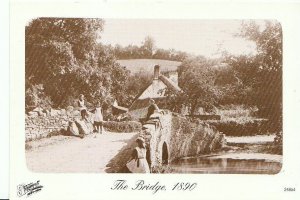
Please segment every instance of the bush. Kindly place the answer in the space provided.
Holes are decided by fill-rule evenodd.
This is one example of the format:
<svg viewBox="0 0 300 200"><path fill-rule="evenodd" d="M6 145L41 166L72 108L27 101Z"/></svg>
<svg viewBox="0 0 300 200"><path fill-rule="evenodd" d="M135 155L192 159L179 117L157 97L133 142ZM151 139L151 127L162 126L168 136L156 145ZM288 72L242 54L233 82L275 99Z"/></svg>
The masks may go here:
<svg viewBox="0 0 300 200"><path fill-rule="evenodd" d="M134 121L125 121L121 122L111 121L107 121L103 123L103 128L104 126L105 130L112 132L120 132L118 133L124 132L128 132L126 133L132 132L136 132L141 130L142 128L142 124L140 122Z"/></svg>
<svg viewBox="0 0 300 200"><path fill-rule="evenodd" d="M242 105L227 105L225 106L221 106L218 108L216 108L216 113L220 115L221 115L222 119L226 119L225 120L229 119L246 118L251 119L256 113L258 109L256 108L258 107L249 107Z"/></svg>
<svg viewBox="0 0 300 200"><path fill-rule="evenodd" d="M53 103L50 98L51 97L46 96L44 92L44 88L42 84L37 84L39 85L33 85L27 89L26 90L25 95L25 99L26 111L29 111L36 107L40 107L44 109L50 109Z"/></svg>

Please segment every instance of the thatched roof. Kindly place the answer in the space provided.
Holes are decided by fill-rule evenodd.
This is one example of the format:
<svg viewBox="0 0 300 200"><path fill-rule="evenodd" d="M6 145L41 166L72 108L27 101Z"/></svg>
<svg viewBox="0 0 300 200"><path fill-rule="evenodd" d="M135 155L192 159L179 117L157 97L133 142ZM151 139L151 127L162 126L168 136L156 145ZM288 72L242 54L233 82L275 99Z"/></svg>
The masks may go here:
<svg viewBox="0 0 300 200"><path fill-rule="evenodd" d="M144 99L139 99L139 98L144 92L147 88L153 84L153 82L147 86L135 99L132 104L129 108L129 110L135 110L147 107L149 106L149 100L150 98L154 99L159 108L163 108L167 105L166 98L166 96L158 97L160 98L156 97L157 98L152 97ZM158 79L169 89L175 92L179 92L182 91L180 87L175 83L163 75L159 75Z"/></svg>
<svg viewBox="0 0 300 200"><path fill-rule="evenodd" d="M167 87L171 89L175 92L180 92L181 90L181 88L175 83L166 77L162 75L160 75L159 78Z"/></svg>

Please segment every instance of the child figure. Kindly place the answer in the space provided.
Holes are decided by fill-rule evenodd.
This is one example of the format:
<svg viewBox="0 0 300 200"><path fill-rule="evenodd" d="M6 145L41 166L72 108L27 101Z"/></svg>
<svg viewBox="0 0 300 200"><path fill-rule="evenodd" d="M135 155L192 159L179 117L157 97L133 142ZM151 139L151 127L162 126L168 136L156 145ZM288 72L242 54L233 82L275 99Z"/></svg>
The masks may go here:
<svg viewBox="0 0 300 200"><path fill-rule="evenodd" d="M103 132L103 118L101 104L102 103L98 102L96 107L94 111L95 111L94 120L94 124L96 131L100 134L104 133Z"/></svg>

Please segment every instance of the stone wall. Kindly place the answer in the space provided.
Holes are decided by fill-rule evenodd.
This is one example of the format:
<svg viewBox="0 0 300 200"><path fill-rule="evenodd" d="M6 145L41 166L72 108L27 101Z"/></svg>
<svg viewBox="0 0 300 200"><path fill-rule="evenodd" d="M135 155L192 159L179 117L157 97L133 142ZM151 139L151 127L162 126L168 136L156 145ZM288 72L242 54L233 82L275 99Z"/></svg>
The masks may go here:
<svg viewBox="0 0 300 200"><path fill-rule="evenodd" d="M26 141L29 141L42 138L47 137L51 135L59 134L63 130L67 130L68 125L70 120L73 120L73 117L66 115L46 116L27 116L26 114L25 121L25 133Z"/></svg>
<svg viewBox="0 0 300 200"><path fill-rule="evenodd" d="M47 113L38 111L38 112L33 111L26 115L25 116L25 133L26 141L29 141L43 138L55 135L62 135L79 136L83 137L84 135L89 134L93 132L93 122L94 114L89 112L89 122L81 120L81 117L79 111L73 111L67 112L64 110L53 110ZM141 122L131 121L116 122L114 121L105 121L103 124L103 128L108 131L113 132L137 132L141 130Z"/></svg>

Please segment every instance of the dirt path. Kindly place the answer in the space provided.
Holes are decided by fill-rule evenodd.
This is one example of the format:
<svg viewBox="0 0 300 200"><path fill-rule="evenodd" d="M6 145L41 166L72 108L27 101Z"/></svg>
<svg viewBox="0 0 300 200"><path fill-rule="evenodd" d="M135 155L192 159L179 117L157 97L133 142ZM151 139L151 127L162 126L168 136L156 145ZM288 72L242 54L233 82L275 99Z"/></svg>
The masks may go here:
<svg viewBox="0 0 300 200"><path fill-rule="evenodd" d="M106 133L101 135L97 134L89 135L82 139L76 137L64 136L57 136L27 143L28 150L26 152L27 165L29 169L35 172L81 172L79 173L88 172L96 173L107 172L117 172L126 162L130 155L137 133Z"/></svg>

